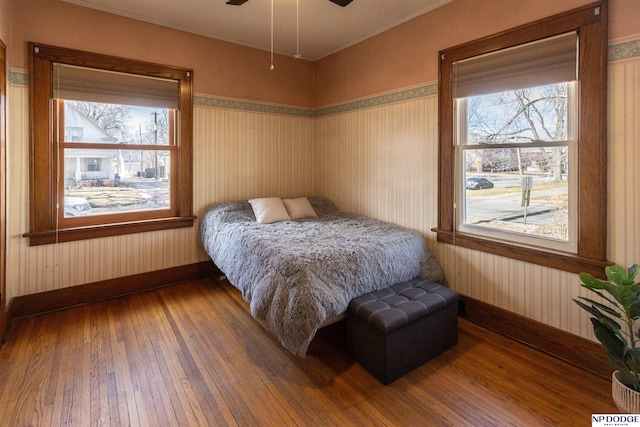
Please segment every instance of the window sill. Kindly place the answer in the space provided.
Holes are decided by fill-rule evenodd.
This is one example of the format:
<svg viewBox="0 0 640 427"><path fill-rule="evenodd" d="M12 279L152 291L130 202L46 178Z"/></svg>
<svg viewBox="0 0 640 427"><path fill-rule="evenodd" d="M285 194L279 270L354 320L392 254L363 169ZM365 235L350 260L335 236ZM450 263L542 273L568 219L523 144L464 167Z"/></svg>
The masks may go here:
<svg viewBox="0 0 640 427"><path fill-rule="evenodd" d="M432 231L437 232L437 242L449 244L522 261L577 274L584 272L590 273L596 277L605 278L604 270L606 266L612 265L610 261L591 259L575 254L571 254L522 246L481 238L463 233L433 228Z"/></svg>
<svg viewBox="0 0 640 427"><path fill-rule="evenodd" d="M149 220L115 223L97 226L91 226L42 231L36 232L26 233L22 236L29 238L29 245L32 246L83 240L104 237L108 237L129 234L178 228L192 227L195 222L196 216L190 216L188 217L177 217Z"/></svg>

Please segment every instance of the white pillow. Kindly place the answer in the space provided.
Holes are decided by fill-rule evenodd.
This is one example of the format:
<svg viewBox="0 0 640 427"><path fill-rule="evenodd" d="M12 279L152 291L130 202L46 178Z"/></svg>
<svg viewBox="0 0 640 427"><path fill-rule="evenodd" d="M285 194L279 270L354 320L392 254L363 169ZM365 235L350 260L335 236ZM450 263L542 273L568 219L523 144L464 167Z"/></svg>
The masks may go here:
<svg viewBox="0 0 640 427"><path fill-rule="evenodd" d="M282 221L289 221L291 219L281 199L276 197L271 197L269 198L258 198L249 200L255 216L258 223L267 224Z"/></svg>
<svg viewBox="0 0 640 427"><path fill-rule="evenodd" d="M294 220L299 219L317 217L317 214L310 203L306 197L300 197L302 198L290 199L284 199L282 200L290 217Z"/></svg>

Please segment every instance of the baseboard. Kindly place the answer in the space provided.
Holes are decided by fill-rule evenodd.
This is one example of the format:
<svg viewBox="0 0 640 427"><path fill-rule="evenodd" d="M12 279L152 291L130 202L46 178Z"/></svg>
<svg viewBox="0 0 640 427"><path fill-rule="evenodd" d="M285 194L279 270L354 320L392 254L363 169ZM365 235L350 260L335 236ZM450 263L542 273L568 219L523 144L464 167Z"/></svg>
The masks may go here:
<svg viewBox="0 0 640 427"><path fill-rule="evenodd" d="M460 316L470 321L558 358L604 378L610 379L614 369L611 365L603 348L600 344L522 316L463 295L464 307Z"/></svg>
<svg viewBox="0 0 640 427"><path fill-rule="evenodd" d="M11 300L7 308L6 324L10 325L18 319L67 308L78 305L86 304L155 289L187 281L200 279L220 273L212 262L208 261L155 271L112 279L76 286L16 297Z"/></svg>

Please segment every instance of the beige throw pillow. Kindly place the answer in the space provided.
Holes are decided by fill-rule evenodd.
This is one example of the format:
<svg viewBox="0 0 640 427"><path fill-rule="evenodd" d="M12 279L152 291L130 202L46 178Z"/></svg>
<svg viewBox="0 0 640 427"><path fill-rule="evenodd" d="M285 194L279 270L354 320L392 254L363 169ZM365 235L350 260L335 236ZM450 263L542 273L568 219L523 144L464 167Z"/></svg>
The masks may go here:
<svg viewBox="0 0 640 427"><path fill-rule="evenodd" d="M267 198L258 198L249 200L255 216L258 223L267 224L282 221L287 221L291 220L286 208L281 199L276 197L271 197Z"/></svg>
<svg viewBox="0 0 640 427"><path fill-rule="evenodd" d="M317 217L318 216L309 201L305 196L300 198L292 199L284 199L282 200L290 217L294 220L298 219L309 218Z"/></svg>

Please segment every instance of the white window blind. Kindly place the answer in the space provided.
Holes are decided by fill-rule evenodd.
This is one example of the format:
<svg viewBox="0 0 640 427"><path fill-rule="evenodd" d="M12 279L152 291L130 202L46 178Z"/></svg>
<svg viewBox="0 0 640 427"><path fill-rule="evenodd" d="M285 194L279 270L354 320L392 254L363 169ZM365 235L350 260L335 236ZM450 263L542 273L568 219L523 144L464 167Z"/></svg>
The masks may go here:
<svg viewBox="0 0 640 427"><path fill-rule="evenodd" d="M90 102L143 106L148 107L177 109L179 96L179 82L175 80L156 78L130 74L120 73L55 63L53 63L53 86L54 98Z"/></svg>
<svg viewBox="0 0 640 427"><path fill-rule="evenodd" d="M453 63L453 81L454 98L460 98L534 87L577 80L577 51L578 39L576 31L566 34L487 54L459 61Z"/></svg>

